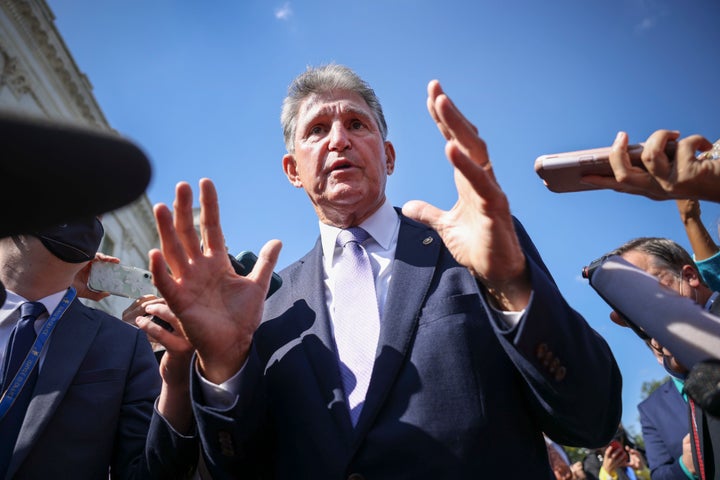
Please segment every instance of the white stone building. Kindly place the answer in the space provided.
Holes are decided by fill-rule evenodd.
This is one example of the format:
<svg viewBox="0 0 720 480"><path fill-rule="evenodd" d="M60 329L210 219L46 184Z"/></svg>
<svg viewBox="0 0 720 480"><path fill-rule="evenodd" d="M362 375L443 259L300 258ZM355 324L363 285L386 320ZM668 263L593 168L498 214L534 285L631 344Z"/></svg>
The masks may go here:
<svg viewBox="0 0 720 480"><path fill-rule="evenodd" d="M54 14L44 0L0 0L0 109L20 111L33 115L73 122L107 131L113 131L93 95L91 82L75 62L54 23ZM147 252L159 244L149 199L144 195L133 203L115 211L104 214L102 219L105 229L105 237L100 249L104 253L120 258L122 263L147 269ZM94 305L119 317L132 300L120 297L110 297Z"/></svg>

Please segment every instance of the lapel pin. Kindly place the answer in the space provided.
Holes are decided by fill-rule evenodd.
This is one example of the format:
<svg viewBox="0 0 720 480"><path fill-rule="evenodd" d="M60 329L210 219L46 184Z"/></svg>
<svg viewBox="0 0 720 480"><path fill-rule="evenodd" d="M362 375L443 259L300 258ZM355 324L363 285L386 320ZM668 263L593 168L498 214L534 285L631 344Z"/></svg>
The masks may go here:
<svg viewBox="0 0 720 480"><path fill-rule="evenodd" d="M428 236L422 241L423 245L428 245L432 243L433 242L433 238L432 236Z"/></svg>

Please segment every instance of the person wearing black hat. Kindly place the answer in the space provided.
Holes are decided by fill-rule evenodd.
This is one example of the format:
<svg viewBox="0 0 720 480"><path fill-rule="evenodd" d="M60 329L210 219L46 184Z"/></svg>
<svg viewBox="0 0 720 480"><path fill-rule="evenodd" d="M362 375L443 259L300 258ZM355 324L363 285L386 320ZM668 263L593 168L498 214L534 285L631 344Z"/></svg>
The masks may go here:
<svg viewBox="0 0 720 480"><path fill-rule="evenodd" d="M150 160L139 146L120 135L63 121L30 116L19 112L5 110L0 112L0 136L3 148L3 160L0 164L0 177L3 183L0 193L0 204L13 206L4 210L0 224L0 237L26 233L52 227L63 222L96 216L122 207L136 200L145 192L151 177ZM0 303L5 302L5 289L0 282ZM26 199L29 188L33 193L31 199Z"/></svg>
<svg viewBox="0 0 720 480"><path fill-rule="evenodd" d="M124 206L139 198L145 191L151 177L151 165L144 151L136 144L117 134L64 121L33 117L16 112L0 110L0 138L2 138L3 160L0 165L0 176L3 182L0 192L0 203L13 206L4 210L0 224L0 236L32 232L65 222L96 216ZM31 201L26 198L30 188L33 192Z"/></svg>
<svg viewBox="0 0 720 480"><path fill-rule="evenodd" d="M78 273L94 259L103 235L102 223L95 217L66 223L27 234L0 237L0 278L7 289L7 298L0 308L0 449L0 478L67 478L84 479L117 478L181 478L190 469L198 445L190 439L162 450L163 441L154 442L155 447L145 452L146 436L163 437L163 428L171 428L163 420L154 421L150 430L154 402L160 391L161 382L155 358L143 332L106 313L83 305L72 285Z"/></svg>

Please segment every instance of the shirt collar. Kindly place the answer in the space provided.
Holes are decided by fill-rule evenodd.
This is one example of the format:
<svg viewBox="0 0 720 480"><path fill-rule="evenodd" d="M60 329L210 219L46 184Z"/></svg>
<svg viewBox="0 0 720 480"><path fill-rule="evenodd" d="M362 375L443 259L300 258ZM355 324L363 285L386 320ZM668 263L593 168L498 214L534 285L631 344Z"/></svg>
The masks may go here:
<svg viewBox="0 0 720 480"><path fill-rule="evenodd" d="M368 232L374 241L384 249L389 249L391 245L394 234L400 221L398 214L392 206L386 199L380 208L362 223L358 225ZM336 251L336 238L342 229L319 222L324 261L327 269L332 265L334 255Z"/></svg>
<svg viewBox="0 0 720 480"><path fill-rule="evenodd" d="M7 290L7 299L0 309L0 319L5 319L13 312L20 307L21 304L27 302L28 300L14 292ZM55 293L38 300L38 301L44 305L48 313L52 313L68 290L64 290Z"/></svg>

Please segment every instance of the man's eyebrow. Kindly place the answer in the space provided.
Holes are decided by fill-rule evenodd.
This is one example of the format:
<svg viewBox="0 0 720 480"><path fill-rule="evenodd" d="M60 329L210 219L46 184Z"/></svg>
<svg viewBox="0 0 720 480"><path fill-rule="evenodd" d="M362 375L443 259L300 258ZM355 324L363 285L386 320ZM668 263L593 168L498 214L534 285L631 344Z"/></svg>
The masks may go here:
<svg viewBox="0 0 720 480"><path fill-rule="evenodd" d="M340 110L340 115L355 115L364 118L372 118L372 114L371 114L360 108L352 106L343 106ZM314 110L311 108L309 108L307 113L310 118L314 118L334 114L335 108L326 106Z"/></svg>
<svg viewBox="0 0 720 480"><path fill-rule="evenodd" d="M372 115L362 109L353 107L354 106L349 106L346 108L342 108L341 113L346 114L352 114L365 118L372 118Z"/></svg>

